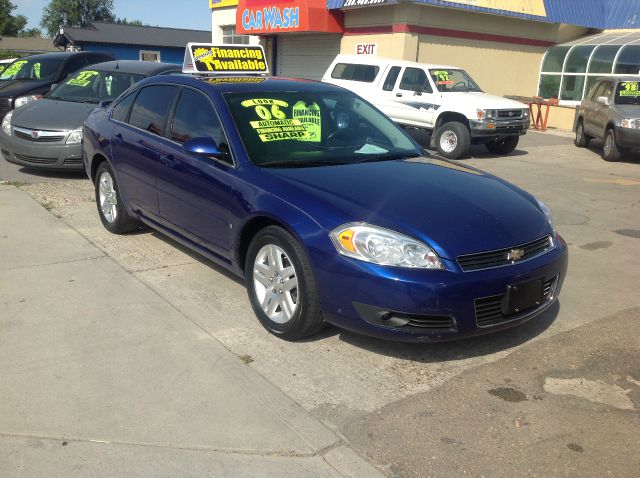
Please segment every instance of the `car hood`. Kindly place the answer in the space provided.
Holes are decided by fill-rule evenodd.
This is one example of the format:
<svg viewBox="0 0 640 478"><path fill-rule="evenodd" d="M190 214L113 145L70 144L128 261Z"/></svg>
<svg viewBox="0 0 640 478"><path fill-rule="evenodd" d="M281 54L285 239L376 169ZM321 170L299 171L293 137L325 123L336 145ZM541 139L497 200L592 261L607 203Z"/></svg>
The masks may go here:
<svg viewBox="0 0 640 478"><path fill-rule="evenodd" d="M337 166L264 170L284 181L291 187L279 189L283 198L318 219L318 204L330 204L335 214L323 214L319 221L327 230L349 222L364 222L394 230L420 239L432 246L441 257L453 259L459 255L510 247L532 241L552 232L550 225L533 196L492 175L451 162L430 157L412 159Z"/></svg>
<svg viewBox="0 0 640 478"><path fill-rule="evenodd" d="M82 103L45 99L31 102L15 110L12 121L14 125L31 129L52 130L72 130L80 127L90 112L97 107L97 104L91 103Z"/></svg>
<svg viewBox="0 0 640 478"><path fill-rule="evenodd" d="M32 91L46 89L52 82L48 80L8 80L4 81L0 81L0 97L13 97L13 98L27 94Z"/></svg>
<svg viewBox="0 0 640 478"><path fill-rule="evenodd" d="M615 105L615 111L620 117L627 118L640 118L640 105Z"/></svg>
<svg viewBox="0 0 640 478"><path fill-rule="evenodd" d="M449 101L455 101L458 103L464 103L467 107L482 109L526 109L527 105L517 101L502 97L479 92L452 92L448 93L443 93L441 96Z"/></svg>

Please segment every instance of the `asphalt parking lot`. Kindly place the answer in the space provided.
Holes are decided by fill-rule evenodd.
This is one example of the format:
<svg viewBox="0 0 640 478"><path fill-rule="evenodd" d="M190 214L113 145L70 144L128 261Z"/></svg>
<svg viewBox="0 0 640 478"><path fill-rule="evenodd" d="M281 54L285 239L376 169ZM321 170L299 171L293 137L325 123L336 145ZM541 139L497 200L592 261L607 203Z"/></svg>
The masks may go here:
<svg viewBox="0 0 640 478"><path fill-rule="evenodd" d="M143 231L123 237L110 235L98 221L91 183L81 175L34 174L0 161L0 212L0 238L13 246L0 248L0 360L6 365L0 373L0 476L46 476L51 468L60 476L174 475L172 469L184 476L311 476L371 476L367 462L388 476L640 476L640 293L640 155L620 163L604 163L597 149L576 149L568 135L529 133L510 157L492 157L479 147L465 162L508 179L544 200L554 211L556 228L570 246L569 270L558 305L533 322L500 334L452 343L413 345L384 342L329 328L310 340L288 344L268 334L255 319L242 284L212 264L154 232ZM29 231L29 214L39 217L40 230ZM260 420L265 407L281 420ZM94 290L92 282L110 278L103 290ZM221 386L235 387L232 400ZM89 272L73 269L89 263ZM163 472L158 463L171 463Z"/></svg>

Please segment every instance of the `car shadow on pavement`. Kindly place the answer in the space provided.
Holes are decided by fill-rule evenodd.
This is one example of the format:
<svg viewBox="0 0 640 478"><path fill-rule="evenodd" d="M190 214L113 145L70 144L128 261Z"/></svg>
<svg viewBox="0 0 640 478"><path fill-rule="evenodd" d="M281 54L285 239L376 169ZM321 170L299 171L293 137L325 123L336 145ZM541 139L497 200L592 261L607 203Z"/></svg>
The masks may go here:
<svg viewBox="0 0 640 478"><path fill-rule="evenodd" d="M20 167L19 172L25 174L41 178L69 179L73 180L84 179L89 179L84 171L62 171L54 170L38 169L26 167Z"/></svg>
<svg viewBox="0 0 640 478"><path fill-rule="evenodd" d="M538 317L513 328L486 335L452 341L425 343L420 344L393 342L372 338L333 328L341 340L354 346L378 354L423 363L444 362L452 360L461 360L490 355L522 345L540 335L554 323L560 311L560 305L559 300Z"/></svg>

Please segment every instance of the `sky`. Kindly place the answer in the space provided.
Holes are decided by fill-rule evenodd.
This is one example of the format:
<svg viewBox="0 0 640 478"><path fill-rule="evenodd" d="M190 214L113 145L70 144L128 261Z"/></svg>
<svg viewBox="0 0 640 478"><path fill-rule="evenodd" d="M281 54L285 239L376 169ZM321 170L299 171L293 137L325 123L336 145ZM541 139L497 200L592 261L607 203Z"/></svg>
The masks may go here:
<svg viewBox="0 0 640 478"><path fill-rule="evenodd" d="M163 0L114 0L114 13L116 17L125 18L129 20L141 20L145 25L203 30L211 31L211 13L208 0L179 0L175 1ZM13 13L14 15L21 14L28 18L28 28L36 27L40 29L40 22L43 8L48 4L49 0L11 0L18 7Z"/></svg>

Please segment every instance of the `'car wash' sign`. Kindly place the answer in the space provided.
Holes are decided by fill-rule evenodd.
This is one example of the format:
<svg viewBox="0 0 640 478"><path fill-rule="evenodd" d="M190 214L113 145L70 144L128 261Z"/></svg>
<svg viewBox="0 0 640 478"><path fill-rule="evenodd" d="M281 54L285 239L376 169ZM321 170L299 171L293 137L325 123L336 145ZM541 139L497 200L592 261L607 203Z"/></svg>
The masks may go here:
<svg viewBox="0 0 640 478"><path fill-rule="evenodd" d="M248 32L257 31L263 32L264 31L277 32L289 30L297 30L300 26L300 7L295 7L266 6L255 10L246 7L242 12L241 20L243 29Z"/></svg>

